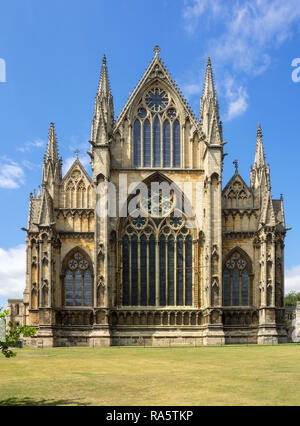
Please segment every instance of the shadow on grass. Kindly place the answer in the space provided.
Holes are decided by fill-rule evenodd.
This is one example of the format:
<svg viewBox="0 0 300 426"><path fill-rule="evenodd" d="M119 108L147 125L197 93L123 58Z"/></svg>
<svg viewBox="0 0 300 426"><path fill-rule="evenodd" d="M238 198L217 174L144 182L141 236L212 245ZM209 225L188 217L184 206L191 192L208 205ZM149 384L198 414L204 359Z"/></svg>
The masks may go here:
<svg viewBox="0 0 300 426"><path fill-rule="evenodd" d="M75 400L63 400L65 399L57 400L34 400L36 399L25 397L27 398L9 398L4 400L0 400L0 406L64 406L68 405L79 406L88 406L91 404L82 402Z"/></svg>

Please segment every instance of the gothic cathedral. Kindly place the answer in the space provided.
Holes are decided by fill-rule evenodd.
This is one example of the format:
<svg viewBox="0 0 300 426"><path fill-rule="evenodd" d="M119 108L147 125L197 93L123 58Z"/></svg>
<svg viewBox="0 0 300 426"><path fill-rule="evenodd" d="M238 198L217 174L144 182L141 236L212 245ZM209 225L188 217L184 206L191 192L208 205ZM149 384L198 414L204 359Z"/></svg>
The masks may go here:
<svg viewBox="0 0 300 426"><path fill-rule="evenodd" d="M211 62L208 58L203 94L200 103L200 120L196 118L165 66L156 47L152 61L116 120L105 55L103 59L89 144L92 176L88 174L77 157L66 175L62 175L62 161L59 157L54 123L50 127L47 151L43 162L42 191L30 195L29 217L26 232L27 257L26 286L23 300L9 300L12 320L37 328L37 335L29 342L39 347L85 345L93 346L128 345L187 345L239 343L275 344L287 341L284 319L284 241L286 232L283 199L271 199L270 168L266 165L260 124L257 133L255 158L249 186L239 174L237 162L235 173L222 189L224 146L217 95L215 90Z"/></svg>

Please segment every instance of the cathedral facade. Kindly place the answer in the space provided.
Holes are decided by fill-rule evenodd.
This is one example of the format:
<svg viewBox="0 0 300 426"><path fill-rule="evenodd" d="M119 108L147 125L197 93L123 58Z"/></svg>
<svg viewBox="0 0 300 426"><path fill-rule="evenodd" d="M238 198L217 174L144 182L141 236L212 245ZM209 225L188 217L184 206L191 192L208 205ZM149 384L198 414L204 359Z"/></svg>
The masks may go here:
<svg viewBox="0 0 300 426"><path fill-rule="evenodd" d="M82 345L99 346L122 345L187 345L241 343L280 343L286 341L284 306L284 241L286 232L283 199L271 199L270 167L266 164L260 124L257 131L255 160L248 185L239 174L237 162L234 175L226 185L222 185L224 146L218 103L210 59L208 59L203 92L200 102L200 119L196 118L165 66L156 47L153 59L116 120L105 55L103 60L89 144L92 176L88 174L77 157L66 175L62 176L62 161L59 157L54 123L50 127L47 151L43 162L42 191L30 196L29 217L26 232L27 237L26 286L23 300L9 300L11 320L37 328L37 334L30 342L38 346L63 346Z"/></svg>

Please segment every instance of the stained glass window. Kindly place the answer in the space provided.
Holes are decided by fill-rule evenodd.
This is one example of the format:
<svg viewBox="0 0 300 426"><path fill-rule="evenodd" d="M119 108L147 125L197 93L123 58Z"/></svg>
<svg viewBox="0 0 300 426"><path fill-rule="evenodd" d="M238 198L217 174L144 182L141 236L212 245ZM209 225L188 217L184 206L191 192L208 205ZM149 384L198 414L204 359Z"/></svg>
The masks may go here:
<svg viewBox="0 0 300 426"><path fill-rule="evenodd" d="M180 125L178 120L175 120L173 127L173 166L176 167L180 167L180 162L181 164L180 157L180 151L181 147L180 140Z"/></svg>
<svg viewBox="0 0 300 426"><path fill-rule="evenodd" d="M239 252L236 252L231 255L231 257L226 261L223 276L223 300L224 306L249 306L249 265L248 263Z"/></svg>
<svg viewBox="0 0 300 426"><path fill-rule="evenodd" d="M161 167L161 126L160 121L158 117L157 116L154 122L153 133L153 140L154 150L153 154L154 160L154 166L157 167Z"/></svg>
<svg viewBox="0 0 300 426"><path fill-rule="evenodd" d="M144 102L144 107L139 107L137 111L137 118L134 123L133 130L133 166L138 167L181 167L181 134L180 125L177 112L173 105L166 110L170 102L168 94L163 90L159 88L153 88L145 95Z"/></svg>
<svg viewBox="0 0 300 426"><path fill-rule="evenodd" d="M174 276L175 278L174 271L174 237L170 236L168 240L168 305L172 306L173 305L175 304L174 289Z"/></svg>
<svg viewBox="0 0 300 426"><path fill-rule="evenodd" d="M233 273L232 295L232 305L235 306L239 306L240 304L239 296L240 294L240 281L239 272L236 268Z"/></svg>
<svg viewBox="0 0 300 426"><path fill-rule="evenodd" d="M131 274L132 278L131 283L132 281L131 291L131 304L134 305L138 305L138 246L137 237L133 236L131 243Z"/></svg>
<svg viewBox="0 0 300 426"><path fill-rule="evenodd" d="M139 303L143 306L147 305L147 239L145 235L142 235L141 240L140 246L141 252L141 264L140 268L141 278L141 303Z"/></svg>
<svg viewBox="0 0 300 426"><path fill-rule="evenodd" d="M143 155L144 153L144 166L146 167L150 167L151 165L151 128L149 120L146 120L143 127L143 134L144 150Z"/></svg>
<svg viewBox="0 0 300 426"><path fill-rule="evenodd" d="M89 271L86 271L84 275L84 302L85 306L91 306L92 304L92 280L91 275Z"/></svg>
<svg viewBox="0 0 300 426"><path fill-rule="evenodd" d="M249 280L248 273L245 269L242 274L242 305L244 306L248 306L249 303L248 298Z"/></svg>
<svg viewBox="0 0 300 426"><path fill-rule="evenodd" d="M156 247L155 238L152 234L149 241L149 305L152 306L156 305Z"/></svg>
<svg viewBox="0 0 300 426"><path fill-rule="evenodd" d="M67 265L67 269L65 273L65 306L92 306L92 278L89 261L80 253L76 252L68 262Z"/></svg>
<svg viewBox="0 0 300 426"><path fill-rule="evenodd" d="M134 126L134 166L138 167L141 166L141 125L139 120L136 120Z"/></svg>
<svg viewBox="0 0 300 426"><path fill-rule="evenodd" d="M192 238L190 235L186 238L185 245L186 248L185 253L185 269L186 267L185 274L186 274L185 281L186 284L185 289L185 305L190 306L192 305Z"/></svg>
<svg viewBox="0 0 300 426"><path fill-rule="evenodd" d="M147 106L151 111L155 112L159 112L165 109L168 104L169 101L168 96L166 92L158 88L155 88L148 92L145 97L145 101Z"/></svg>
<svg viewBox="0 0 300 426"><path fill-rule="evenodd" d="M180 235L177 241L177 268L176 287L176 299L177 305L183 305L183 237L181 236Z"/></svg>
<svg viewBox="0 0 300 426"><path fill-rule="evenodd" d="M160 269L159 267L160 275L160 306L165 306L166 304L166 250L165 245L166 243L164 235L160 236L159 249Z"/></svg>
<svg viewBox="0 0 300 426"><path fill-rule="evenodd" d="M130 305L129 296L129 240L126 234L123 238L122 250L123 264L123 305L125 306Z"/></svg>
<svg viewBox="0 0 300 426"><path fill-rule="evenodd" d="M164 123L163 132L163 166L166 167L170 167L171 165L171 150L170 137L171 139L170 132L170 125L169 121L165 121Z"/></svg>

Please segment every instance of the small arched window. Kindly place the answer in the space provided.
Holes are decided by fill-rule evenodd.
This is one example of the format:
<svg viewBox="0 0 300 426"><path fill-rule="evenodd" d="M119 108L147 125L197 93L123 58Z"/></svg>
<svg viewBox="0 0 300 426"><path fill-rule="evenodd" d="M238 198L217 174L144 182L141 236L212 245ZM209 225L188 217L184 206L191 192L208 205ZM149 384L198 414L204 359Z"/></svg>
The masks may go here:
<svg viewBox="0 0 300 426"><path fill-rule="evenodd" d="M92 270L90 262L87 256L82 253L78 251L68 258L65 270L64 281L64 294L65 306L92 306Z"/></svg>
<svg viewBox="0 0 300 426"><path fill-rule="evenodd" d="M250 261L238 251L234 251L228 258L225 263L224 267L223 276L223 302L224 306L250 306L250 274L251 268Z"/></svg>

